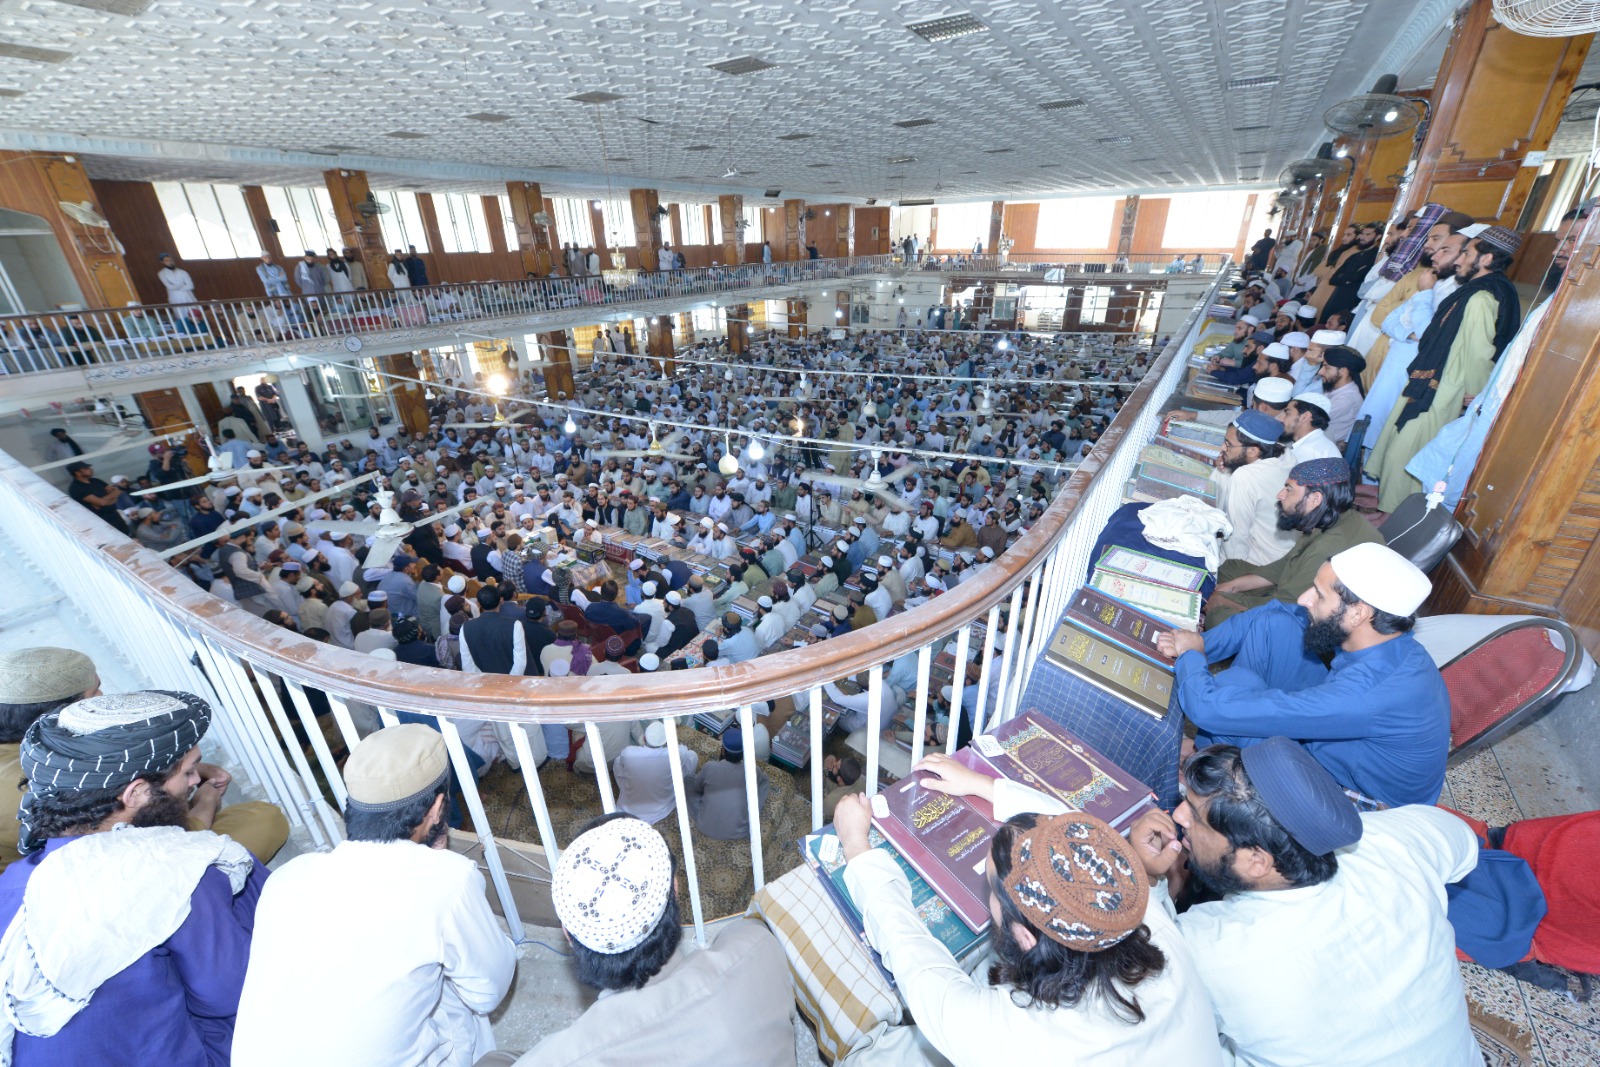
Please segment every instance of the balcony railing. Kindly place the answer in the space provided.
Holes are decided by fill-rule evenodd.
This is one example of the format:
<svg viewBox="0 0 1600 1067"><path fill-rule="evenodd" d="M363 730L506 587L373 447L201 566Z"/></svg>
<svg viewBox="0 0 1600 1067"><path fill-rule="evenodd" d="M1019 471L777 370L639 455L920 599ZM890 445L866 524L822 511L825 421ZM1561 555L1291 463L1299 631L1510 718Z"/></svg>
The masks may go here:
<svg viewBox="0 0 1600 1067"><path fill-rule="evenodd" d="M1021 280L1054 278L1052 272L1125 274L1130 267L1157 269L1149 256L1121 262L1117 256L1075 257L925 256L910 264L898 256L786 261L666 271L611 270L589 276L485 282L301 296L272 297L0 316L0 373L13 375L68 370L244 346L276 344L306 339L370 335L468 320L538 315L571 309L625 306L650 301L695 298L902 271L1001 273ZM1210 258L1211 271L1221 266L1221 257Z"/></svg>
<svg viewBox="0 0 1600 1067"><path fill-rule="evenodd" d="M520 930L517 907L456 722L459 717L509 723L540 845L552 864L560 850L527 730L542 723L582 724L595 751L599 808L612 812L615 802L597 722L660 716L673 751L685 716L733 710L748 753L754 751L753 704L793 694L798 709L809 708L811 820L822 824L822 683L866 673L871 708L865 743L867 790L875 791L881 759L879 698L891 665L901 670L914 657L912 677L897 676L912 703L913 761L921 755L934 657L953 642L955 663L977 663L976 732L1012 716L1072 591L1084 580L1095 536L1117 506L1141 448L1154 434L1163 403L1174 394L1224 273L1220 274L1037 524L977 576L930 601L863 630L741 664L658 674L559 679L470 674L386 662L301 637L204 592L151 551L120 535L8 455L0 452L0 504L6 515L5 536L157 687L198 692L215 700L220 739L276 802L323 847L340 840L345 789L338 764L315 719L308 689L324 693L343 740L351 751L361 742L349 709L352 701L374 706L387 724L406 711L438 722L500 902L513 931ZM681 766L673 759L672 770L686 881L698 935L705 921ZM758 889L766 877L754 760L745 760L753 882ZM960 715L966 674L956 669L950 706ZM995 656L1001 611L1008 613L1007 654ZM294 723L301 727L312 752L296 744Z"/></svg>

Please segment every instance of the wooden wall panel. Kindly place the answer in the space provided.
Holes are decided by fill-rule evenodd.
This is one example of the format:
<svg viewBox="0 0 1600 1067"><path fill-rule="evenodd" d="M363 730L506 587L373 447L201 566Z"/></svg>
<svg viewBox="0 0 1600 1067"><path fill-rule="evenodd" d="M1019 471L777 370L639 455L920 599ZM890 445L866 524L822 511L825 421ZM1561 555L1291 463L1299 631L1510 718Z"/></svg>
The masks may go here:
<svg viewBox="0 0 1600 1067"><path fill-rule="evenodd" d="M166 303L166 290L157 277L159 255L164 252L176 253L177 249L152 185L141 182L95 181L94 186L106 218L126 249L124 259L139 300L146 304ZM243 299L263 295L255 269L258 259L186 260L181 264L194 278L198 300Z"/></svg>
<svg viewBox="0 0 1600 1067"><path fill-rule="evenodd" d="M884 255L891 251L890 209L886 206L865 206L854 209L855 253L860 256Z"/></svg>
<svg viewBox="0 0 1600 1067"><path fill-rule="evenodd" d="M1140 197L1131 247L1132 252L1142 253L1161 248L1168 217L1172 202L1170 198Z"/></svg>
<svg viewBox="0 0 1600 1067"><path fill-rule="evenodd" d="M1003 231L1015 242L1011 250L1013 254L1021 255L1036 252L1036 236L1039 207L1038 203L1014 203L1006 205Z"/></svg>

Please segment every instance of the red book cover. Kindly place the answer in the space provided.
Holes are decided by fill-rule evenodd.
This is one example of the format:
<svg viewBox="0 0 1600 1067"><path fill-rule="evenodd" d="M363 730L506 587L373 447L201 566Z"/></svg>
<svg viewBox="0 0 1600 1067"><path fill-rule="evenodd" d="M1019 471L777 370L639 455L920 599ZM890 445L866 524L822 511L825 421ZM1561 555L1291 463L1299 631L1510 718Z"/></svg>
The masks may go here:
<svg viewBox="0 0 1600 1067"><path fill-rule="evenodd" d="M929 775L913 773L877 794L872 801L873 823L970 929L981 931L990 923L989 902L990 890L985 870L990 844L997 825L968 798L954 797L928 788L922 783Z"/></svg>
<svg viewBox="0 0 1600 1067"><path fill-rule="evenodd" d="M1073 595L1065 614L1085 629L1149 661L1170 670L1175 670L1175 661L1159 651L1155 642L1160 634L1173 632L1174 627L1086 585Z"/></svg>
<svg viewBox="0 0 1600 1067"><path fill-rule="evenodd" d="M1094 815L1121 832L1154 802L1150 789L1092 747L1038 711L1029 708L989 733L975 738L971 749L993 768L993 776L1006 778L1047 794L1074 809Z"/></svg>

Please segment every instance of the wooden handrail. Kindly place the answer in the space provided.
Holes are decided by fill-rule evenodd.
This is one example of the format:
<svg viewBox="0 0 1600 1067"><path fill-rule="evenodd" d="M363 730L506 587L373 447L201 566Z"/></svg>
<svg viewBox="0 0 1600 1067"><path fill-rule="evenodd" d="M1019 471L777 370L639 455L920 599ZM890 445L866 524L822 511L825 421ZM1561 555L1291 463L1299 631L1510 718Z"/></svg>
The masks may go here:
<svg viewBox="0 0 1600 1067"><path fill-rule="evenodd" d="M0 477L35 507L49 513L64 535L92 545L147 598L164 607L177 622L260 668L292 681L387 708L511 722L538 723L621 720L726 709L794 694L890 661L984 617L1038 569L1176 358L1183 339L1204 313L1221 281L1221 274L1127 400L1094 447L1034 525L976 577L918 607L841 637L734 665L677 672L556 679L466 673L390 662L313 641L262 620L236 605L211 596L140 543L122 536L8 455L0 451Z"/></svg>

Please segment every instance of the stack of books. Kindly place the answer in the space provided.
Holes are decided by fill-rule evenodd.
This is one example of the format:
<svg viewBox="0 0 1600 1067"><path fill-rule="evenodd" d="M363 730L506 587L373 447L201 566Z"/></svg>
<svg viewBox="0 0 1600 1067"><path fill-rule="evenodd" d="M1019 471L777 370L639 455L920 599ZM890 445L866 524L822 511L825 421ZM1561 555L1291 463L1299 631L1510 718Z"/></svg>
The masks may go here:
<svg viewBox="0 0 1600 1067"><path fill-rule="evenodd" d="M1201 591L1210 575L1205 569L1120 546L1112 546L1101 556L1091 576L1091 586L1118 599L1135 608L1163 619L1178 628L1198 629L1200 623Z"/></svg>
<svg viewBox="0 0 1600 1067"><path fill-rule="evenodd" d="M1199 474L1190 473L1165 464L1140 462L1125 487L1123 500L1152 503L1180 496L1192 496L1213 507L1217 504L1217 486L1210 472Z"/></svg>
<svg viewBox="0 0 1600 1067"><path fill-rule="evenodd" d="M871 846L887 850L901 866L911 884L913 906L930 932L960 961L982 946L991 920L988 908L989 885L983 869L998 824L991 804L976 797L953 797L926 787L927 775L913 773L873 797ZM1076 736L1035 709L1028 709L956 754L959 762L992 778L1015 781L1054 797L1069 809L1086 812L1125 832L1140 815L1154 806L1155 799L1149 788ZM801 853L865 949L892 985L894 980L865 938L861 915L844 885L844 858L836 835L831 826L801 839Z"/></svg>
<svg viewBox="0 0 1600 1067"><path fill-rule="evenodd" d="M808 703L796 711L771 738L771 761L792 770L800 770L808 765L811 754L810 716ZM822 733L825 739L838 723L840 708L826 699L823 703L823 724Z"/></svg>
<svg viewBox="0 0 1600 1067"><path fill-rule="evenodd" d="M737 714L736 709L729 709L723 712L702 712L695 715L693 721L696 727L702 731L714 737L720 737L734 720Z"/></svg>
<svg viewBox="0 0 1600 1067"><path fill-rule="evenodd" d="M1189 398L1199 401L1227 405L1236 408L1240 406L1241 397L1237 386L1227 384L1207 375L1200 375L1190 380L1186 388L1186 394Z"/></svg>
<svg viewBox="0 0 1600 1067"><path fill-rule="evenodd" d="M1138 609L1090 585L1075 592L1046 652L1047 660L1127 706L1159 719L1165 718L1171 705L1175 662L1160 651L1156 639L1178 628L1169 620Z"/></svg>

